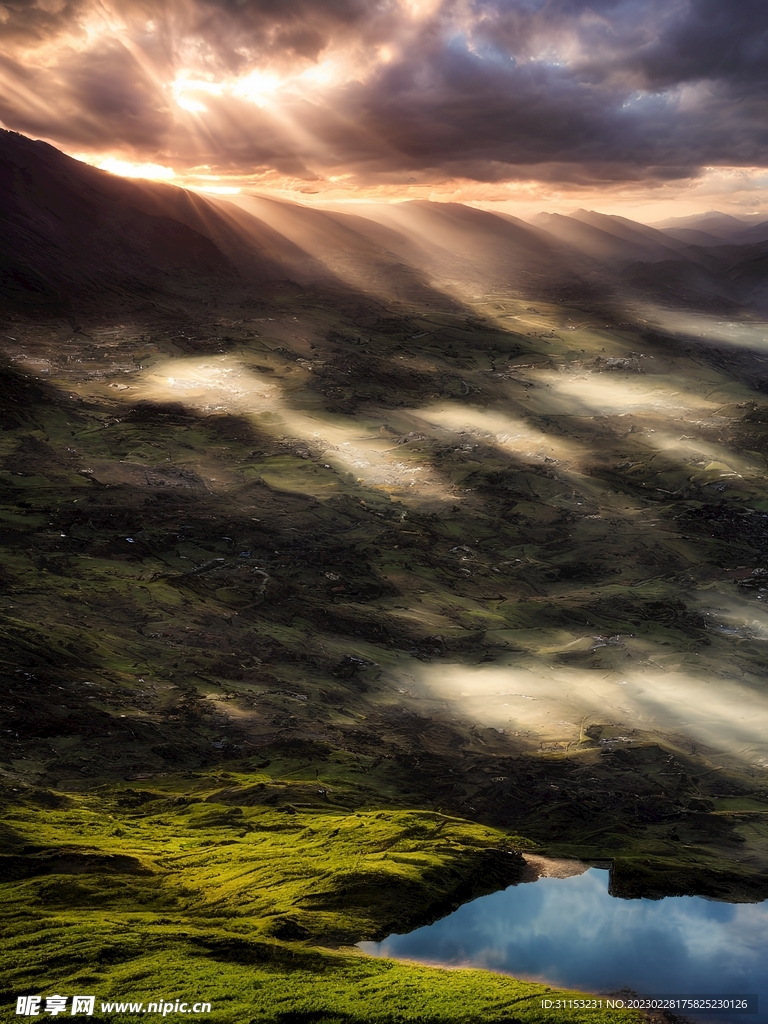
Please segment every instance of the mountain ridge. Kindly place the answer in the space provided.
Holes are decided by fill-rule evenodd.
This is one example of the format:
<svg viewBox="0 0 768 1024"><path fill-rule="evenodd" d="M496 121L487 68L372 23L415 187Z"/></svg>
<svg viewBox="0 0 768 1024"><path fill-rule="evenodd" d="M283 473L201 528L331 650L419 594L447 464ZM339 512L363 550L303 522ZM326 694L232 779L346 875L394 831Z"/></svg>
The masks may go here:
<svg viewBox="0 0 768 1024"><path fill-rule="evenodd" d="M352 212L259 196L208 197L170 184L120 178L69 157L47 144L4 130L0 135L0 279L7 303L20 310L38 305L80 312L107 302L133 309L262 301L281 287L318 290L343 301L420 302L435 308L453 309L484 294L509 290L525 299L554 298L608 311L621 302L645 297L683 307L768 308L760 245L768 225L743 226L733 218L704 215L695 224L717 223L740 233L741 241L728 240L697 228L660 229L615 216L580 209L571 216L541 213L529 221L456 203L416 200L395 204L362 204Z"/></svg>

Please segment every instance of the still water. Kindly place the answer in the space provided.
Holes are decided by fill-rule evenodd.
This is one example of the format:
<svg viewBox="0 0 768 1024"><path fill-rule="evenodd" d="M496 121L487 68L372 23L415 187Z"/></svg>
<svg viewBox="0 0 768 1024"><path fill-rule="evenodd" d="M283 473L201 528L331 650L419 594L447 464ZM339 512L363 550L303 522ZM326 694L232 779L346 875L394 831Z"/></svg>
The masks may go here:
<svg viewBox="0 0 768 1024"><path fill-rule="evenodd" d="M541 878L471 901L440 921L405 935L392 935L381 943L361 942L360 947L369 954L447 965L472 965L582 991L605 993L627 988L641 994L759 994L759 1013L718 1018L756 1024L768 1021L768 904L726 904L695 897L671 897L660 900L612 898L608 893L608 870L592 868L570 878ZM714 1016L701 1017L713 1023Z"/></svg>

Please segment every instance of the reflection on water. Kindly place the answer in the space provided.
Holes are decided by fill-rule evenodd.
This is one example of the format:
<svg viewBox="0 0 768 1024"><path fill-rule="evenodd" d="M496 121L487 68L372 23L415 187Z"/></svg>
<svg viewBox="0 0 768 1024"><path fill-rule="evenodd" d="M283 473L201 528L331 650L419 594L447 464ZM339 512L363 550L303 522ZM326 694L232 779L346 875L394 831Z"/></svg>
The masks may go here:
<svg viewBox="0 0 768 1024"><path fill-rule="evenodd" d="M619 900L608 895L608 871L593 868L580 875L568 878L541 878L537 882L518 885L468 903L444 919L406 935L394 935L380 943L359 943L362 949L374 955L452 965L463 964L487 968L560 986L596 992L611 992L627 987L641 994L759 993L760 1014L737 1018L747 1021L768 1021L768 903L731 905L690 896L657 900Z"/></svg>

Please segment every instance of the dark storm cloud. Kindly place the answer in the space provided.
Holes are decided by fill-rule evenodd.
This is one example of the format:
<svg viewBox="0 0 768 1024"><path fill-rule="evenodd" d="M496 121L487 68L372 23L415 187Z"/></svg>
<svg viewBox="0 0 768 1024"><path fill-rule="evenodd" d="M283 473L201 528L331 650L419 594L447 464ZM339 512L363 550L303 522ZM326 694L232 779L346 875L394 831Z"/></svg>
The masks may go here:
<svg viewBox="0 0 768 1024"><path fill-rule="evenodd" d="M0 79L6 88L0 88L0 118L9 127L28 133L46 136L67 145L100 148L107 147L115 140L140 147L161 144L172 123L166 95L122 45L114 40L105 40L100 45L82 53L73 54L64 52L54 68L42 69L0 56Z"/></svg>
<svg viewBox="0 0 768 1024"><path fill-rule="evenodd" d="M9 46L26 45L44 42L68 30L92 5L92 0L64 0L60 3L36 3L29 0L4 0L0 6L0 39L5 47Z"/></svg>
<svg viewBox="0 0 768 1024"><path fill-rule="evenodd" d="M615 72L637 74L636 82L650 88L703 78L766 79L768 72L765 61L768 27L768 9L762 0L741 0L735 5L716 0L597 0L557 0L553 2L503 3L493 1L475 5L480 15L477 32L491 43L499 43L520 56L529 57L549 42L554 49L575 39L583 50L576 64L581 72L591 71L598 81Z"/></svg>
<svg viewBox="0 0 768 1024"><path fill-rule="evenodd" d="M370 5L361 0L325 0L321 3L310 0L197 0L198 24L211 40L216 39L219 44L236 37L247 46L254 43L261 48L298 54L315 58L338 32L365 22Z"/></svg>
<svg viewBox="0 0 768 1024"><path fill-rule="evenodd" d="M768 107L764 85L768 70L768 4L746 2L731 14L732 6L709 0L681 3L552 2L548 3L475 3L468 31L447 41L431 33L414 40L400 62L351 98L351 110L390 143L410 166L440 168L486 180L526 174L535 166L537 176L584 179L684 176L707 164L764 164L768 155Z"/></svg>
<svg viewBox="0 0 768 1024"><path fill-rule="evenodd" d="M679 10L677 16L671 20L665 36L634 59L649 85L658 87L677 82L707 79L746 85L749 91L759 83L764 84L768 78L768 6L761 0L741 0L733 4L712 0L699 0L688 8Z"/></svg>
<svg viewBox="0 0 768 1024"><path fill-rule="evenodd" d="M375 5L364 0L112 0L0 0L5 56L0 116L8 126L105 150L127 145L146 157L245 169L270 166L307 177L345 168L362 181L461 176L486 181L525 177L580 181L660 179L689 175L706 165L765 165L768 161L768 5L761 0L591 0L445 0L426 11L390 0ZM358 71L349 81L279 96L279 111L228 94L206 98L206 111L193 120L179 111L169 86L180 72L233 78L265 66L286 74L334 52L357 53ZM391 49L387 63L377 59L382 44ZM47 47L57 58L34 61Z"/></svg>

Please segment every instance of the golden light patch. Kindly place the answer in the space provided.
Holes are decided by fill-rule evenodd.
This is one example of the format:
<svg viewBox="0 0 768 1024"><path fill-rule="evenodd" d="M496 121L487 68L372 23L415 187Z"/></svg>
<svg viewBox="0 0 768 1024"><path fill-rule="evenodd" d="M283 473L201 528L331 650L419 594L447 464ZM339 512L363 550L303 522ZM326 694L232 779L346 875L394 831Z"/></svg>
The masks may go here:
<svg viewBox="0 0 768 1024"><path fill-rule="evenodd" d="M451 431L456 434L465 434L492 444L503 450L533 461L556 460L576 461L582 455L579 446L561 436L546 434L529 425L525 420L495 410L491 411L450 403L424 408L416 413L428 424L432 424Z"/></svg>
<svg viewBox="0 0 768 1024"><path fill-rule="evenodd" d="M646 667L621 673L600 670L580 671L550 664L546 658L528 657L505 666L427 665L415 670L431 696L449 701L456 712L484 725L511 733L528 735L534 742L573 744L579 740L585 722L610 723L619 729L681 734L755 764L765 763L768 756L768 694L759 691L746 680L713 676L703 662L701 672L697 672L679 656L666 656L670 663L662 664L652 658Z"/></svg>
<svg viewBox="0 0 768 1024"><path fill-rule="evenodd" d="M146 179L151 180L169 181L175 178L175 171L170 167L154 163L136 163L126 160L113 157L107 157L96 163L99 168L122 177Z"/></svg>
<svg viewBox="0 0 768 1024"><path fill-rule="evenodd" d="M430 464L429 459L381 434L379 421L367 423L351 417L301 411L291 407L278 383L257 373L243 362L227 355L202 358L179 358L164 360L148 371L133 378L131 386L116 396L132 403L138 398L159 402L174 401L205 414L230 414L252 418L260 429L307 444L315 452L315 465L395 495L402 501L418 503L459 500L452 485ZM286 483L287 489L316 488L314 484L292 479ZM276 477L275 486L282 486Z"/></svg>

